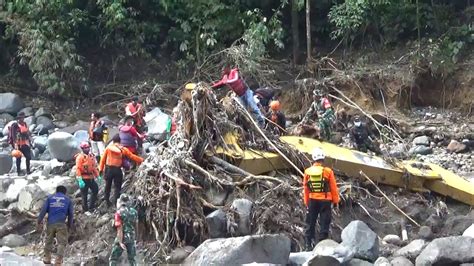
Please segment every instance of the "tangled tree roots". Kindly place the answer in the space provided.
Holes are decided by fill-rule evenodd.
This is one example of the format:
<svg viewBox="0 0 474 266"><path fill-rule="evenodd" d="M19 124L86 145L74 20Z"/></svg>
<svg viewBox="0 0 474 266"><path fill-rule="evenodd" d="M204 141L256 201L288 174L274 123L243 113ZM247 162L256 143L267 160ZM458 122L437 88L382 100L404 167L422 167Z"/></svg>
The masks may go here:
<svg viewBox="0 0 474 266"><path fill-rule="evenodd" d="M241 147L265 151L279 150L301 169L309 164L308 159L302 154L283 143L275 137L270 137L274 145L272 149L262 137L254 122L243 108L236 101L225 99L219 103L209 87L200 83L192 92L179 103L178 124L176 133L165 143L159 146L153 155L148 158L134 175L129 189L133 194L142 196L146 209L146 220L158 244L148 255L160 261L175 247L192 244L197 245L209 237L205 218L207 214L219 208L226 212L229 221L235 214L229 206L234 198L247 198L254 202L251 220L253 233L259 234L268 233L284 233L294 240L295 247L302 245L302 236L303 214L300 179L290 174L279 173L276 177L266 176L255 176L218 158L216 151L218 147L229 148L224 140L227 133L238 134ZM224 206L215 206L208 195L210 190L229 192Z"/></svg>

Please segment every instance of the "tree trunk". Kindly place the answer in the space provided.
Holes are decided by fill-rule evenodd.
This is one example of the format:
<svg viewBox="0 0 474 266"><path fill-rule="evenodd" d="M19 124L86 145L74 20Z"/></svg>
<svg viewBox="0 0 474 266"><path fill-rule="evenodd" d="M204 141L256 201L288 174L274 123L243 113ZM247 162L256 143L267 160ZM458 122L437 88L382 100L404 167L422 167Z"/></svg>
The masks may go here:
<svg viewBox="0 0 474 266"><path fill-rule="evenodd" d="M300 47L299 38L298 15L298 0L292 0L291 19L292 34L293 48L293 64L298 64L299 52L299 45Z"/></svg>
<svg viewBox="0 0 474 266"><path fill-rule="evenodd" d="M18 221L9 223L8 222L0 228L0 238L1 238L18 230L22 227L29 223L29 220L23 219Z"/></svg>
<svg viewBox="0 0 474 266"><path fill-rule="evenodd" d="M311 60L311 33L310 14L310 0L306 0L306 30L307 48L307 62L308 64Z"/></svg>

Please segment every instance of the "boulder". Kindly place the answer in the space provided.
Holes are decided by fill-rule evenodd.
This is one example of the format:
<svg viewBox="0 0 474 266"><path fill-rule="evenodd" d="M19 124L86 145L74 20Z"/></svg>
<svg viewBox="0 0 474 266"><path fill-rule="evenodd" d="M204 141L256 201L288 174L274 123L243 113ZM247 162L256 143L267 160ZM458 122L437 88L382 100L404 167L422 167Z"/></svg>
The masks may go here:
<svg viewBox="0 0 474 266"><path fill-rule="evenodd" d="M462 235L463 236L468 237L470 237L474 238L474 222L471 226L466 229Z"/></svg>
<svg viewBox="0 0 474 266"><path fill-rule="evenodd" d="M348 262L343 265L352 266L370 266L375 265L370 262L363 260L355 258L352 259Z"/></svg>
<svg viewBox="0 0 474 266"><path fill-rule="evenodd" d="M418 238L430 241L431 240L433 239L434 235L431 229L431 227L427 226L422 226L419 228L418 235L417 233Z"/></svg>
<svg viewBox="0 0 474 266"><path fill-rule="evenodd" d="M384 257L380 257L374 262L374 266L391 266L391 265L390 261L386 258Z"/></svg>
<svg viewBox="0 0 474 266"><path fill-rule="evenodd" d="M315 247L314 246L313 253L316 255L329 256L333 254L335 249L340 245L335 241L330 239L324 239L326 240L319 241Z"/></svg>
<svg viewBox="0 0 474 266"><path fill-rule="evenodd" d="M238 217L238 221L237 232L236 230L237 235L247 235L251 233L251 220L250 222L252 208L253 204L250 200L246 199L235 199L230 207L237 213Z"/></svg>
<svg viewBox="0 0 474 266"><path fill-rule="evenodd" d="M34 111L32 107L24 107L26 108L22 108L18 113L22 112L24 113L26 117L31 116L35 115L34 114Z"/></svg>
<svg viewBox="0 0 474 266"><path fill-rule="evenodd" d="M417 146L413 146L409 151L409 153L413 155L416 154L424 155L431 154L433 150L432 149L432 148L428 146L418 145Z"/></svg>
<svg viewBox="0 0 474 266"><path fill-rule="evenodd" d="M400 256L393 258L390 262L392 266L413 266L414 264L408 259L404 257Z"/></svg>
<svg viewBox="0 0 474 266"><path fill-rule="evenodd" d="M446 220L445 224L442 230L442 234L445 235L462 235L463 232L474 223L474 217L467 215L465 216L461 215L457 215L459 216L454 216L450 217Z"/></svg>
<svg viewBox="0 0 474 266"><path fill-rule="evenodd" d="M28 126L29 127L36 124L36 117L32 116L29 116L24 119L25 122Z"/></svg>
<svg viewBox="0 0 474 266"><path fill-rule="evenodd" d="M354 253L354 257L362 259L371 261L375 261L378 257L379 253L379 244L377 235L362 221L357 220L353 221L343 229L341 236L342 240L342 245L346 246Z"/></svg>
<svg viewBox="0 0 474 266"><path fill-rule="evenodd" d="M10 202L15 202L18 200L18 196L22 188L24 188L28 183L28 181L24 179L15 179L13 183L9 185L6 195L6 201L12 203Z"/></svg>
<svg viewBox="0 0 474 266"><path fill-rule="evenodd" d="M256 235L219 239L209 239L205 241L184 260L183 265L237 265L254 262L261 263L269 263L287 265L290 252L291 242L289 238L283 235L270 235Z"/></svg>
<svg viewBox="0 0 474 266"><path fill-rule="evenodd" d="M75 138L71 134L64 132L55 132L48 137L48 146L50 153L52 157L57 159L60 161L69 161L73 160L75 155L80 152L79 144Z"/></svg>
<svg viewBox="0 0 474 266"><path fill-rule="evenodd" d="M51 153L50 153L49 149L47 149L39 156L39 160L46 161L48 161L52 159Z"/></svg>
<svg viewBox="0 0 474 266"><path fill-rule="evenodd" d="M331 256L327 256L318 255L314 256L306 263L302 265L307 266L322 266L320 265L329 266L338 266L342 264L338 261L338 260Z"/></svg>
<svg viewBox="0 0 474 266"><path fill-rule="evenodd" d="M439 238L434 240L426 246L426 247L416 259L416 265L422 266L435 265L457 265L463 263L470 263L474 262L474 238L461 236L450 236L452 237Z"/></svg>
<svg viewBox="0 0 474 266"><path fill-rule="evenodd" d="M160 109L156 107L145 115L144 119L146 123L148 128L147 135L152 137L156 139L164 139L167 134L168 125L171 119L167 114L163 113Z"/></svg>
<svg viewBox="0 0 474 266"><path fill-rule="evenodd" d="M289 260L289 264L292 265L302 265L308 261L314 256L313 252L297 252L295 253L290 253Z"/></svg>
<svg viewBox="0 0 474 266"><path fill-rule="evenodd" d="M431 146L430 145L430 138L427 136L419 136L415 138L414 138L412 143L415 145Z"/></svg>
<svg viewBox="0 0 474 266"><path fill-rule="evenodd" d="M40 108L36 111L34 115L36 116L34 117L38 117L43 116L51 119L53 118L52 115L44 108L42 107Z"/></svg>
<svg viewBox="0 0 474 266"><path fill-rule="evenodd" d="M184 247L179 247L173 250L166 260L168 264L181 264L195 249L194 247L190 246L186 246Z"/></svg>
<svg viewBox="0 0 474 266"><path fill-rule="evenodd" d="M461 143L455 140L451 140L447 147L447 151L451 153L460 153L467 152L468 150L467 144Z"/></svg>
<svg viewBox="0 0 474 266"><path fill-rule="evenodd" d="M218 209L206 216L206 220L209 232L210 237L213 238L225 237L227 233L227 225L226 214L223 210L219 209Z"/></svg>
<svg viewBox="0 0 474 266"><path fill-rule="evenodd" d="M72 134L79 130L86 130L86 132L89 128L90 124L91 123L79 120L74 125L65 127L60 129L61 132L66 132ZM112 137L113 135L110 134L110 130L108 135Z"/></svg>
<svg viewBox="0 0 474 266"><path fill-rule="evenodd" d="M426 246L428 244L422 239L418 239L411 241L409 244L404 247L400 248L399 250L395 251L394 256L401 256L407 258L411 260L415 260L415 259L422 251Z"/></svg>
<svg viewBox="0 0 474 266"><path fill-rule="evenodd" d="M21 189L19 193L18 200L18 209L21 211L36 211L34 212L41 210L41 208L47 195L38 185L34 184L30 184Z"/></svg>
<svg viewBox="0 0 474 266"><path fill-rule="evenodd" d="M54 123L56 127L61 129L66 128L69 124L67 122L63 121L55 121Z"/></svg>
<svg viewBox="0 0 474 266"><path fill-rule="evenodd" d="M7 246L11 248L13 248L23 246L27 244L27 243L24 237L17 234L11 234L4 236L0 241L0 245L3 246Z"/></svg>
<svg viewBox="0 0 474 266"><path fill-rule="evenodd" d="M49 130L56 128L51 118L44 116L40 116L36 118L36 120L37 128L41 128L41 130L39 130L39 134L47 134Z"/></svg>
<svg viewBox="0 0 474 266"><path fill-rule="evenodd" d="M0 100L1 98L0 105L0 113L9 113L13 115L16 115L21 109L25 107L24 103L21 98L17 94L11 93L0 93Z"/></svg>
<svg viewBox="0 0 474 266"><path fill-rule="evenodd" d="M15 120L15 117L8 113L1 113L0 116L0 121L4 121L2 122L7 123L11 121Z"/></svg>
<svg viewBox="0 0 474 266"><path fill-rule="evenodd" d="M34 147L39 149L42 154L45 150L46 150L48 142L48 137L46 136L36 136L34 137L33 138L33 145Z"/></svg>
<svg viewBox="0 0 474 266"><path fill-rule="evenodd" d="M9 129L12 124L17 122L15 121L17 120L13 120L9 122L4 126L4 127L2 132L3 136L8 136Z"/></svg>
<svg viewBox="0 0 474 266"><path fill-rule="evenodd" d="M5 152L1 152L3 153L0 153L0 175L6 174L10 172L11 168L12 168L13 162L11 154Z"/></svg>
<svg viewBox="0 0 474 266"><path fill-rule="evenodd" d="M73 135L77 142L79 143L90 140L89 139L89 135L88 131L84 130L79 130L75 132L74 135Z"/></svg>
<svg viewBox="0 0 474 266"><path fill-rule="evenodd" d="M403 243L402 242L401 238L397 235L393 235L389 234L390 235L387 235L381 240L385 243L391 244L399 246Z"/></svg>

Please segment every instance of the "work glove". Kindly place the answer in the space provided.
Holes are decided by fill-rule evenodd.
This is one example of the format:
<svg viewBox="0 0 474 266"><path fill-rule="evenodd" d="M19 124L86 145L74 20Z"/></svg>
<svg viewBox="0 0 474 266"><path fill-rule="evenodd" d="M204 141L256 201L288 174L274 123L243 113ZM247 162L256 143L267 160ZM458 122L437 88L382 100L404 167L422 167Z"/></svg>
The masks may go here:
<svg viewBox="0 0 474 266"><path fill-rule="evenodd" d="M76 177L76 180L80 188L81 189L85 187L85 183L82 178L83 177L78 176L80 177Z"/></svg>
<svg viewBox="0 0 474 266"><path fill-rule="evenodd" d="M98 184L101 185L102 181L102 175L99 175L97 179Z"/></svg>

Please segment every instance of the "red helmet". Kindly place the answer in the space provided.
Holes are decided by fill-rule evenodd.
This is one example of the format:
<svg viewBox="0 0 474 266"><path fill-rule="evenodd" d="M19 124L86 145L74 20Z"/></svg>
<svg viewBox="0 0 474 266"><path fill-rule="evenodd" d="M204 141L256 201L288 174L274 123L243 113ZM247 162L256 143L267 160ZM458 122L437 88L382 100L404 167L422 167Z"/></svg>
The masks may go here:
<svg viewBox="0 0 474 266"><path fill-rule="evenodd" d="M85 141L81 143L80 146L81 149L89 149L90 147L89 143Z"/></svg>

